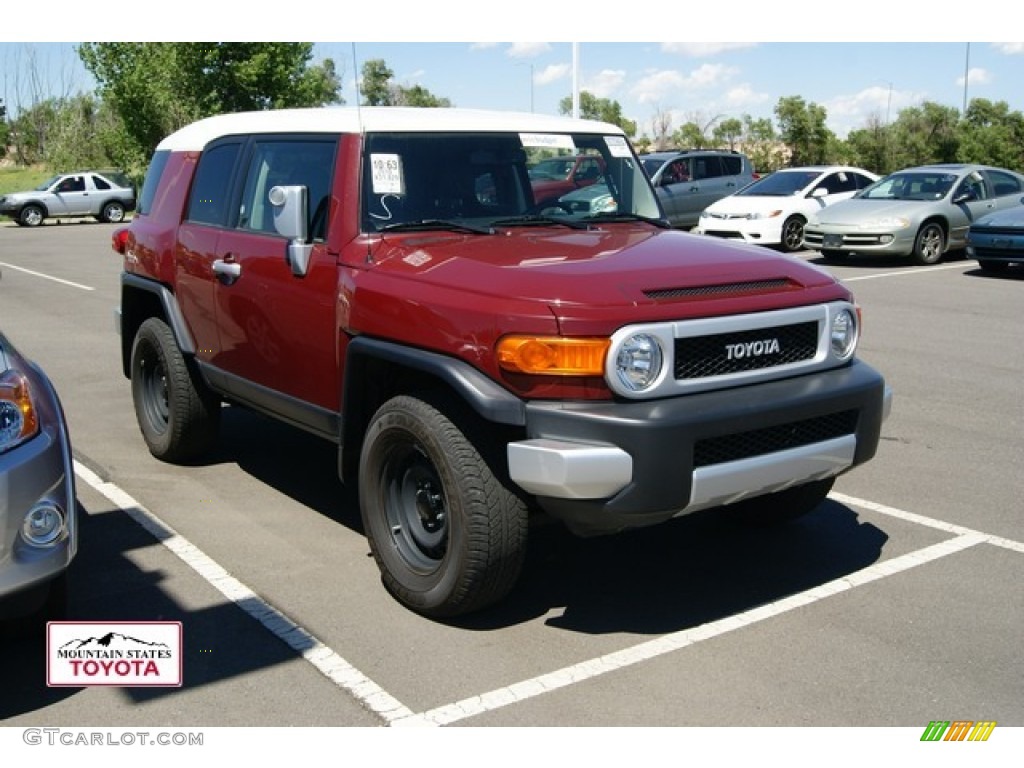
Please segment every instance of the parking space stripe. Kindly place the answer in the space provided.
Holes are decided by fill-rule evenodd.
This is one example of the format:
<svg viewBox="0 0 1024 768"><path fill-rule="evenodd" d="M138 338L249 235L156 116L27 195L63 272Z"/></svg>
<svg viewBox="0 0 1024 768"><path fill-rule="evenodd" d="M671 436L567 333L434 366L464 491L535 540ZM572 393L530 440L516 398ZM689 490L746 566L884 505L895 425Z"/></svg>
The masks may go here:
<svg viewBox="0 0 1024 768"><path fill-rule="evenodd" d="M665 635L656 639L483 694L442 706L414 716L394 720L391 726L443 726L513 704L643 662L811 604L846 591L941 558L985 542L987 537L971 532L910 553L878 563L817 587L747 611L696 627Z"/></svg>
<svg viewBox="0 0 1024 768"><path fill-rule="evenodd" d="M940 271L956 269L964 269L965 265L961 263L929 267L912 268L886 272L844 278L840 279L842 283L867 280L920 274L927 272Z"/></svg>
<svg viewBox="0 0 1024 768"><path fill-rule="evenodd" d="M984 537L986 543L1020 553L1024 555L1024 543L1005 538L990 535L971 529L862 499L835 492L831 492L829 497L845 505L858 507L920 525L957 535L979 535Z"/></svg>
<svg viewBox="0 0 1024 768"><path fill-rule="evenodd" d="M366 707L387 722L410 718L413 713L326 645L260 597L189 541L176 532L116 485L103 480L90 469L75 460L75 472L77 476L123 511L213 587L293 649L336 685L349 693Z"/></svg>
<svg viewBox="0 0 1024 768"><path fill-rule="evenodd" d="M75 474L133 519L214 588L302 656L320 672L393 727L435 727L448 725L629 667L763 621L984 543L1024 553L1023 543L835 492L829 495L835 501L948 533L952 537L939 543L883 561L805 591L709 623L675 632L608 654L420 713L414 713L315 637L275 608L114 484L105 481L76 460Z"/></svg>
<svg viewBox="0 0 1024 768"><path fill-rule="evenodd" d="M92 291L96 290L95 288L59 278L49 275L4 262L0 262L0 267L4 267L27 274L45 279L86 291Z"/></svg>

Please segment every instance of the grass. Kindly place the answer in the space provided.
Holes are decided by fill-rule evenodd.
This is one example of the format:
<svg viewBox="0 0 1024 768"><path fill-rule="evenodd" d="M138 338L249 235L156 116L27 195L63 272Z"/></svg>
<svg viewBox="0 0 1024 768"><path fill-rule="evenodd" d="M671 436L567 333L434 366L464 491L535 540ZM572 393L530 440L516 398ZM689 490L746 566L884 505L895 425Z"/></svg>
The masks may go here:
<svg viewBox="0 0 1024 768"><path fill-rule="evenodd" d="M0 168L0 194L31 190L54 175L51 171L38 167L25 168L21 167L13 167L11 168Z"/></svg>

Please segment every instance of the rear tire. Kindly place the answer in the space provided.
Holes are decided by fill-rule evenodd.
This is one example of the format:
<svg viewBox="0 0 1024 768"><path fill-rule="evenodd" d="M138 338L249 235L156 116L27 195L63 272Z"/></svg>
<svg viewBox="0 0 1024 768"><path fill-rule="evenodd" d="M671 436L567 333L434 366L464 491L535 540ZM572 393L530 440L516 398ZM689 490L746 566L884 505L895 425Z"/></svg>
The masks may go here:
<svg viewBox="0 0 1024 768"><path fill-rule="evenodd" d="M364 529L385 587L401 603L415 612L432 617L452 617L478 610L502 599L514 586L524 561L529 517L525 504L497 478L475 446L447 415L454 409L442 399L435 405L415 397L397 396L384 403L371 420L361 453L359 476L360 505Z"/></svg>
<svg viewBox="0 0 1024 768"><path fill-rule="evenodd" d="M105 204L102 209L99 217L100 221L107 223L118 223L123 221L125 217L125 210L124 205L116 201L112 201Z"/></svg>
<svg viewBox="0 0 1024 768"><path fill-rule="evenodd" d="M736 518L747 525L770 526L785 523L806 515L818 507L826 498L834 483L834 477L819 481L815 481L778 492L742 501L724 508Z"/></svg>
<svg viewBox="0 0 1024 768"><path fill-rule="evenodd" d="M153 456L166 462L183 462L194 458L209 449L217 439L220 415L220 399L210 392L190 368L181 352L169 327L160 318L148 318L139 328L133 344L131 360L131 386L136 415L144 440Z"/></svg>

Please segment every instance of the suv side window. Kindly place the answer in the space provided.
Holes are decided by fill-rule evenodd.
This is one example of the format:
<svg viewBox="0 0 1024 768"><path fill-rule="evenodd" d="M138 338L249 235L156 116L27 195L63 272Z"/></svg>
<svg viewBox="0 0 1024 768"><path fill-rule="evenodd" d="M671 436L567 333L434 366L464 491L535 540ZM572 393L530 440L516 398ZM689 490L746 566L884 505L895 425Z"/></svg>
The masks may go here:
<svg viewBox="0 0 1024 768"><path fill-rule="evenodd" d="M75 176L73 177L68 177L61 181L59 185L55 191L59 193L80 192L85 191L85 182L83 177L79 176Z"/></svg>
<svg viewBox="0 0 1024 768"><path fill-rule="evenodd" d="M332 140L257 139L253 144L241 200L238 227L246 230L276 234L273 219L273 208L269 202L269 191L275 186L305 185L308 193L307 223L314 239L323 239L326 232L326 217L336 142Z"/></svg>
<svg viewBox="0 0 1024 768"><path fill-rule="evenodd" d="M93 184L96 189L105 190L111 189L111 185L103 178L95 175L92 175L91 177Z"/></svg>
<svg viewBox="0 0 1024 768"><path fill-rule="evenodd" d="M204 151L199 162L190 196L187 215L188 220L195 223L223 226L226 222L229 209L229 197L233 171L241 146L237 141L213 146Z"/></svg>
<svg viewBox="0 0 1024 768"><path fill-rule="evenodd" d="M742 171L742 161L740 157L731 155L721 156L719 159L723 167L722 175L731 176L741 175Z"/></svg>
<svg viewBox="0 0 1024 768"><path fill-rule="evenodd" d="M720 163L720 159L716 156L700 156L692 159L692 163L694 168L693 178L696 180L718 177L723 175Z"/></svg>

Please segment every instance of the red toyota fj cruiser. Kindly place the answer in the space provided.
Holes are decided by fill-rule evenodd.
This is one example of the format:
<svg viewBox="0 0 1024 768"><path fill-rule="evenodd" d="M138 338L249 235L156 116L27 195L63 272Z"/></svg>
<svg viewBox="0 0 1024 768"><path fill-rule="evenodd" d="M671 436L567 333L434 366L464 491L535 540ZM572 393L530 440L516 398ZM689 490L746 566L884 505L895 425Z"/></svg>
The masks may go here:
<svg viewBox="0 0 1024 768"><path fill-rule="evenodd" d="M387 589L407 607L430 616L455 616L496 602L512 588L522 567L530 510L544 510L583 536L654 524L688 512L724 505L767 519L789 519L814 509L826 496L836 476L873 457L892 397L880 374L856 358L860 315L849 291L822 269L763 249L670 230L650 183L622 130L610 124L553 117L450 109L332 108L223 115L196 122L165 138L154 154L133 222L113 238L124 259L119 323L124 374L130 379L139 427L153 456L173 463L200 455L216 437L222 401L250 407L337 443L341 479L357 484L366 535ZM544 158L599 154L604 183L617 201L613 211L594 214L534 200L528 169Z"/></svg>

